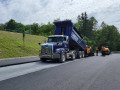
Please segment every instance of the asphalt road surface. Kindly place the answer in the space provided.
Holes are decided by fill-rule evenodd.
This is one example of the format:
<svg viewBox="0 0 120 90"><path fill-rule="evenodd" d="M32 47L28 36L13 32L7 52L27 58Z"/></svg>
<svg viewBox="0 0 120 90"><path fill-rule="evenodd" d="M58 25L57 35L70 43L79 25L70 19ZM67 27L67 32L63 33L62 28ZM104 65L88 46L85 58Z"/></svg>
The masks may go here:
<svg viewBox="0 0 120 90"><path fill-rule="evenodd" d="M48 62L44 63L40 62L36 62L27 64L19 65L4 67L0 68L0 90L120 90L120 54L111 54L113 55L105 56L95 56L86 58L78 59L73 61L69 61L63 64L62 64L55 62Z"/></svg>

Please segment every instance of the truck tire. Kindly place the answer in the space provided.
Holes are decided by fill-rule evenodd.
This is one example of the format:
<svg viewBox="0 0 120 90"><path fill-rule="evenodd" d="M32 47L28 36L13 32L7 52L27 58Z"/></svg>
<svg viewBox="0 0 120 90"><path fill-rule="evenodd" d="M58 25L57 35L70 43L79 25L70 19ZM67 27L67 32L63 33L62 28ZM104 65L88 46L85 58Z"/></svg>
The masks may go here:
<svg viewBox="0 0 120 90"><path fill-rule="evenodd" d="M77 55L77 59L80 59L81 55L80 57L80 52L78 50Z"/></svg>
<svg viewBox="0 0 120 90"><path fill-rule="evenodd" d="M80 51L80 58L82 58L82 51Z"/></svg>
<svg viewBox="0 0 120 90"><path fill-rule="evenodd" d="M60 63L64 63L66 60L66 54L64 53L62 53L59 60Z"/></svg>
<svg viewBox="0 0 120 90"><path fill-rule="evenodd" d="M86 57L85 56L85 52L83 50L82 52L82 58Z"/></svg>
<svg viewBox="0 0 120 90"><path fill-rule="evenodd" d="M41 58L40 60L43 62L46 62L46 59Z"/></svg>
<svg viewBox="0 0 120 90"><path fill-rule="evenodd" d="M76 54L75 51L72 55L71 59L74 60L76 58Z"/></svg>

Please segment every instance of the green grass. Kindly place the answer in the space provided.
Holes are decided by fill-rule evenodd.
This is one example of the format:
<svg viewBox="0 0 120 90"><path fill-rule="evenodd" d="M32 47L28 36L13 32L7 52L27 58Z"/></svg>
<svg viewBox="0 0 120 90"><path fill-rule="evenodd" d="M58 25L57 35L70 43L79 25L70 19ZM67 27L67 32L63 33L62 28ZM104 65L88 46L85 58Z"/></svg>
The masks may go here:
<svg viewBox="0 0 120 90"><path fill-rule="evenodd" d="M23 41L22 34L20 33L8 32L4 31L0 31L0 59L5 58L11 58L18 57L33 56L37 56L39 54L40 46L38 45L39 41L40 43L44 43L44 37L41 36L31 35L26 34L25 39L25 46L23 46Z"/></svg>

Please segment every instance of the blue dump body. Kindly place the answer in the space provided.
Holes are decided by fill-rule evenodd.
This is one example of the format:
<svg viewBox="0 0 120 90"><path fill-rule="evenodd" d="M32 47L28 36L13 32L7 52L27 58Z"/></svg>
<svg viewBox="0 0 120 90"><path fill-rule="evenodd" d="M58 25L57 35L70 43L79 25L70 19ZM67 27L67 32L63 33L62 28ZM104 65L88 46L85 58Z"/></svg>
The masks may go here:
<svg viewBox="0 0 120 90"><path fill-rule="evenodd" d="M69 37L69 49L73 50L78 49L82 51L85 51L86 49L86 42L84 42L82 37L79 33L79 31L78 33L75 27L74 27L72 22L70 21L72 20L68 20L64 21L60 21L54 22L55 28L55 35L64 35Z"/></svg>

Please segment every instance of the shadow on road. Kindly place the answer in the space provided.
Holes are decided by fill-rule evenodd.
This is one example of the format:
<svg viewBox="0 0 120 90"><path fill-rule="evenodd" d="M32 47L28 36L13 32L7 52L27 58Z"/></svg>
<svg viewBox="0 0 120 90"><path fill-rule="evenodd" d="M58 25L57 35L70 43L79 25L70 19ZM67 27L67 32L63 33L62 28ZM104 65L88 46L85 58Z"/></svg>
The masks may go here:
<svg viewBox="0 0 120 90"><path fill-rule="evenodd" d="M57 60L48 60L44 62L40 61L39 60L40 65L41 63L44 64L62 64ZM67 62L71 61L73 60L69 59L64 62Z"/></svg>

